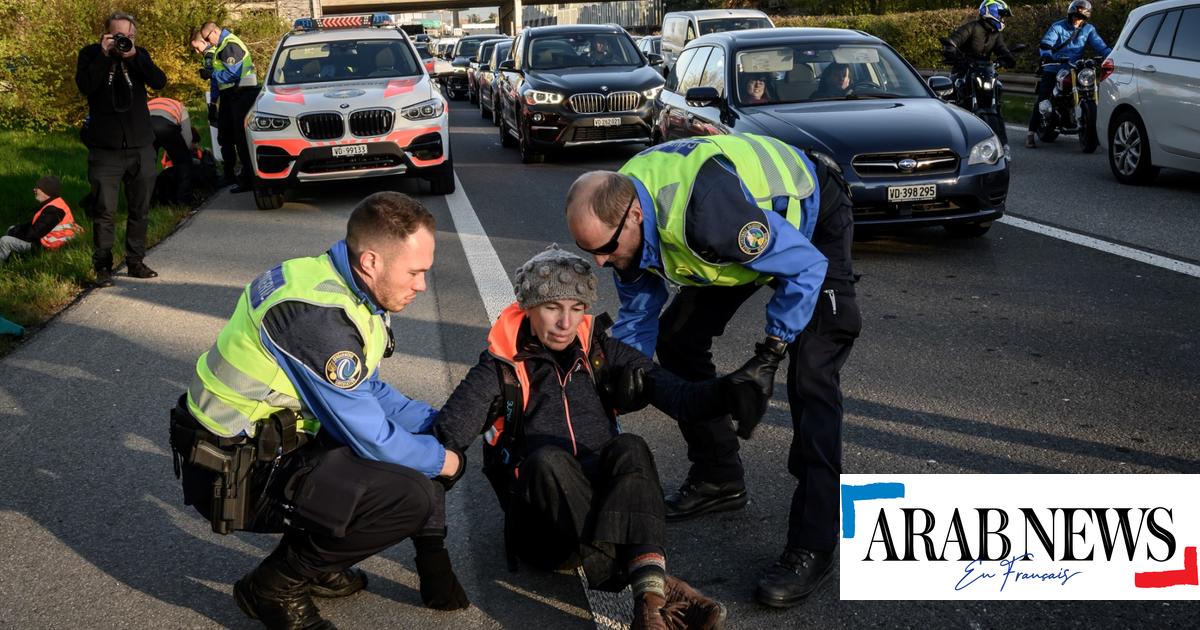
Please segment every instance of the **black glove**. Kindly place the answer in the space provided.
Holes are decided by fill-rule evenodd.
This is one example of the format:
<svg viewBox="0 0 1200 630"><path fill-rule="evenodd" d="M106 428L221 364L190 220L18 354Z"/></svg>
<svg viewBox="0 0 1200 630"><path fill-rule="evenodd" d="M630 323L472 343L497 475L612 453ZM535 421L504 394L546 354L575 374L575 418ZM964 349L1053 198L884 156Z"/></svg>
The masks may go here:
<svg viewBox="0 0 1200 630"><path fill-rule="evenodd" d="M213 72L212 68L203 67L198 70L199 77L203 80L208 80L212 78Z"/></svg>
<svg viewBox="0 0 1200 630"><path fill-rule="evenodd" d="M460 464L458 469L451 477L440 476L434 477L432 480L442 485L448 493L457 482L464 475L466 467L465 455L461 452L446 446L447 452L453 452L458 456Z"/></svg>
<svg viewBox="0 0 1200 630"><path fill-rule="evenodd" d="M998 60L1001 66L1007 69L1012 69L1016 67L1016 59L1011 56L1001 56Z"/></svg>
<svg viewBox="0 0 1200 630"><path fill-rule="evenodd" d="M419 535L413 538L417 553L415 560L420 583L419 589L423 603L429 608L446 611L464 609L470 605L469 599L453 571L448 552L444 547L444 534L439 535Z"/></svg>
<svg viewBox="0 0 1200 630"><path fill-rule="evenodd" d="M730 412L737 424L737 435L743 439L749 439L753 431L764 415L773 392L775 375L786 354L787 344L780 340L769 338L763 342L755 345L756 353L749 361L736 371L728 375L724 379L730 398ZM748 393L741 388L749 388Z"/></svg>
<svg viewBox="0 0 1200 630"><path fill-rule="evenodd" d="M625 367L610 375L606 388L609 398L609 403L621 414L633 413L645 408L650 402L653 382L645 373L644 369L640 367Z"/></svg>
<svg viewBox="0 0 1200 630"><path fill-rule="evenodd" d="M211 126L215 125L218 118L218 107L216 103L210 103L207 108L208 110L209 125Z"/></svg>

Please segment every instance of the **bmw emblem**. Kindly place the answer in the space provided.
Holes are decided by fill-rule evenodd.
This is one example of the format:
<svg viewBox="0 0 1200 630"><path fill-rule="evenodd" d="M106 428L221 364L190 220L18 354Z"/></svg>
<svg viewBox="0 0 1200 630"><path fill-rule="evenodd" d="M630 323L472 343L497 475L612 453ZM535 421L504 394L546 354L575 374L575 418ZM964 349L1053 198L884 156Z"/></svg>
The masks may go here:
<svg viewBox="0 0 1200 630"><path fill-rule="evenodd" d="M342 109L348 109L350 105L347 103L343 103L338 106Z"/></svg>
<svg viewBox="0 0 1200 630"><path fill-rule="evenodd" d="M600 90L601 89L603 91L608 91L608 86L601 86Z"/></svg>
<svg viewBox="0 0 1200 630"><path fill-rule="evenodd" d="M911 171L915 169L917 165L917 161L913 159L909 158L905 158L898 161L897 165L901 170L906 171Z"/></svg>

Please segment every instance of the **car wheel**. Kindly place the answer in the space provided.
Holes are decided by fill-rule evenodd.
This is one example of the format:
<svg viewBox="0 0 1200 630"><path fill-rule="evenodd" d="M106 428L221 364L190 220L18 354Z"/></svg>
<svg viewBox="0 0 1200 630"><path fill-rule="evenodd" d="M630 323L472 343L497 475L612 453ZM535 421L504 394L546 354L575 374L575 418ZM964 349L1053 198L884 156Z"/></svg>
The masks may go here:
<svg viewBox="0 0 1200 630"><path fill-rule="evenodd" d="M992 224L992 221L982 223L950 224L944 226L945 230L952 236L960 238L969 238L982 236L988 232Z"/></svg>
<svg viewBox="0 0 1200 630"><path fill-rule="evenodd" d="M518 142L521 160L523 164L539 164L545 162L545 154L536 150L533 146L531 141L526 133L520 133Z"/></svg>
<svg viewBox="0 0 1200 630"><path fill-rule="evenodd" d="M284 202L284 191L280 189L271 187L261 184L255 184L253 192L256 205L259 210L272 210L280 208Z"/></svg>
<svg viewBox="0 0 1200 630"><path fill-rule="evenodd" d="M1125 184L1141 185L1151 183L1159 172L1159 168L1153 166L1147 132L1141 119L1135 112L1125 111L1115 117L1109 129L1108 156L1111 170L1118 181Z"/></svg>
<svg viewBox="0 0 1200 630"><path fill-rule="evenodd" d="M1096 103L1090 100L1085 100L1080 103L1081 111L1080 129L1079 139L1083 153L1094 153L1099 145L1096 124Z"/></svg>
<svg viewBox="0 0 1200 630"><path fill-rule="evenodd" d="M502 147L509 148L516 146L516 141L509 132L506 122L501 115L497 124L499 129L500 139Z"/></svg>
<svg viewBox="0 0 1200 630"><path fill-rule="evenodd" d="M456 189L452 158L448 158L443 164L434 168L432 176L427 178L430 185L430 193L436 195L448 195L454 193Z"/></svg>

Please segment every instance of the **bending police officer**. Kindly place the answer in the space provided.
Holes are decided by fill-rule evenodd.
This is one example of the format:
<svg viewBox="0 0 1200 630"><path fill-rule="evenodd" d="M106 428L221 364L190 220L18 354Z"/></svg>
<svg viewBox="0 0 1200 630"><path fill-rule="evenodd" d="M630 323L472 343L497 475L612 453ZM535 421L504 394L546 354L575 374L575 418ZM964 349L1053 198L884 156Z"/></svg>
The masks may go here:
<svg viewBox="0 0 1200 630"><path fill-rule="evenodd" d="M235 176L235 163L240 163L241 171L237 178L237 186L230 191L238 193L252 190L254 175L245 131L244 120L252 106L258 90L258 82L251 52L240 38L213 22L207 22L194 33L191 44L198 54L205 55L205 63L200 70L200 78L210 80L210 103L217 103L217 128L227 182ZM212 69L207 67L208 53L212 53Z"/></svg>
<svg viewBox="0 0 1200 630"><path fill-rule="evenodd" d="M766 308L766 336L744 368L756 372L764 407L773 391L775 371L789 353L788 390L794 433L787 467L799 482L793 496L786 550L758 582L757 600L772 606L796 605L828 577L837 540L842 408L839 374L861 326L853 285L851 204L839 173L773 138L744 134L685 139L659 145L634 157L617 173L592 171L575 181L567 197L567 221L578 245L603 265L612 267L621 305L613 336L650 355L656 350L663 367L694 382L716 376L710 347L739 308L766 280L774 293ZM748 502L737 437L748 438L754 423L742 419L736 432L727 416L718 422L680 424L692 466L680 489L666 497L667 521L686 519L709 512L741 508ZM682 287L665 311L668 282ZM753 418L756 410L735 410L734 418Z"/></svg>
<svg viewBox="0 0 1200 630"><path fill-rule="evenodd" d="M320 616L311 596L346 596L364 588L367 577L353 565L421 531L441 496L430 478L461 475L461 458L429 434L435 409L408 398L380 379L378 367L394 346L388 320L426 289L425 276L434 259L434 218L420 203L400 193L382 192L367 197L352 212L345 237L320 256L287 260L250 282L213 347L199 358L193 383L172 415L172 446L182 465L185 500L218 525L232 523L231 529L285 532L277 548L233 588L236 602L245 613L272 628L332 629ZM239 491L242 500L265 508L225 513L237 497L225 491L213 502L214 489L230 485L221 465L204 467L207 461L226 457L248 442L274 460L260 485ZM264 477L261 466L249 474L252 481Z"/></svg>

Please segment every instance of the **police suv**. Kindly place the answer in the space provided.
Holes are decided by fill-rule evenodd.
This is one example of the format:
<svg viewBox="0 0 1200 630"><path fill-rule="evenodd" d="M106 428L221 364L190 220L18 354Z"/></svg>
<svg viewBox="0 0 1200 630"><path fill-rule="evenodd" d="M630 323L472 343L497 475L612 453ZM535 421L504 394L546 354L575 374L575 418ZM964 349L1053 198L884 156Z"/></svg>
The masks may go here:
<svg viewBox="0 0 1200 630"><path fill-rule="evenodd" d="M276 49L262 88L245 122L255 176L255 202L261 210L281 207L285 191L302 183L404 175L429 180L433 194L450 194L455 188L449 138L449 121L444 99L434 87L423 61L405 33L394 25L387 14L298 19Z"/></svg>

